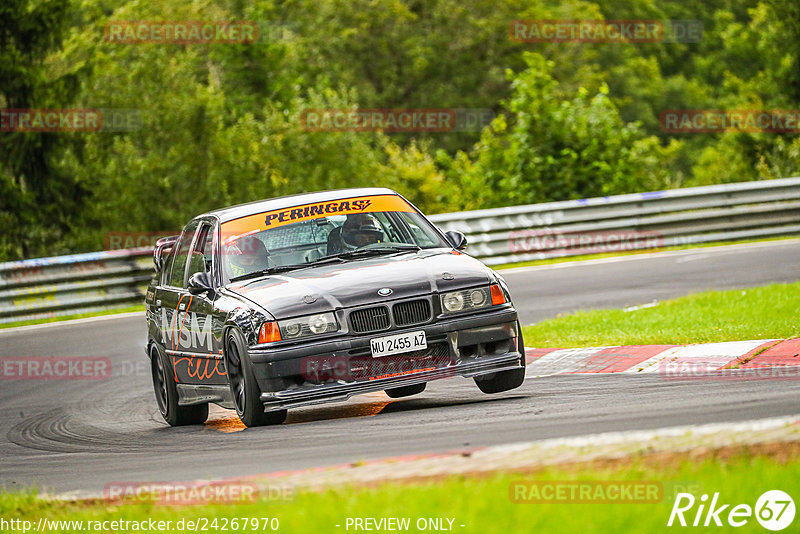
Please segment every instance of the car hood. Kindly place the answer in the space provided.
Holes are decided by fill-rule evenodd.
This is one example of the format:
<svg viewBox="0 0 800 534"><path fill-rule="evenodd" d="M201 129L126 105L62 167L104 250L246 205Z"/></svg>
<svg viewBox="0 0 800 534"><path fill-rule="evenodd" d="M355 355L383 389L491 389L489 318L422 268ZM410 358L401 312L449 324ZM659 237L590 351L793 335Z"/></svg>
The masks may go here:
<svg viewBox="0 0 800 534"><path fill-rule="evenodd" d="M227 289L261 306L277 319L281 319L386 301L485 284L495 281L491 270L475 259L462 253L439 249L380 256L319 266L230 284ZM379 296L378 289L387 288L393 290L390 296Z"/></svg>

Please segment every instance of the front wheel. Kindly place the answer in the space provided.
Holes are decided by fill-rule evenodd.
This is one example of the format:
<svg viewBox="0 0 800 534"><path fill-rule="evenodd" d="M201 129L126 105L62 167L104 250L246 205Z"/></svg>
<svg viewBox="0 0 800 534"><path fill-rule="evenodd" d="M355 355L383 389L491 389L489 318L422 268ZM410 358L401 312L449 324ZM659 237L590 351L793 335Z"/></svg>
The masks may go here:
<svg viewBox="0 0 800 534"><path fill-rule="evenodd" d="M425 390L427 383L422 383L420 384L400 387L387 389L386 388L385 393L391 398L400 398L409 396L421 393Z"/></svg>
<svg viewBox="0 0 800 534"><path fill-rule="evenodd" d="M479 389L484 393L490 394L504 392L521 386L524 380L526 371L525 362L525 350L524 341L522 335L521 327L517 321L517 327L518 335L517 339L518 351L521 356L521 362L522 368L518 369L513 369L492 374L474 377L474 380Z"/></svg>
<svg viewBox="0 0 800 534"><path fill-rule="evenodd" d="M286 420L287 410L265 412L263 404L260 399L261 392L252 369L252 365L247 352L247 346L241 333L234 328L230 328L226 334L225 357L225 362L234 405L238 416L245 425L250 427L281 424Z"/></svg>
<svg viewBox="0 0 800 534"><path fill-rule="evenodd" d="M172 426L181 426L199 424L203 424L208 416L209 408L207 403L182 407L178 403L178 395L175 381L170 370L166 355L162 353L154 343L150 348L151 370L156 399L161 414L167 423Z"/></svg>
<svg viewBox="0 0 800 534"><path fill-rule="evenodd" d="M488 378L481 376L476 376L474 380L479 389L484 393L490 394L502 392L517 388L523 383L525 375L525 368L521 369L514 369L500 372L489 375L484 375Z"/></svg>

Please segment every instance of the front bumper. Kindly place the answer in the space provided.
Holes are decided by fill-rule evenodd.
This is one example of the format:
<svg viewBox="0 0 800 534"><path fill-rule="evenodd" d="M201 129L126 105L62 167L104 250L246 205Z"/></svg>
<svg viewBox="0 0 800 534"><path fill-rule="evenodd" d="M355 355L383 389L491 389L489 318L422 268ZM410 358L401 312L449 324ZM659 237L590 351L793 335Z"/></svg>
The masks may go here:
<svg viewBox="0 0 800 534"><path fill-rule="evenodd" d="M413 385L454 376L471 377L524 367L524 356L517 351L517 313L511 306L503 309L470 316L444 319L433 323L366 335L346 336L265 350L259 347L250 348L249 355L262 392L261 399L267 411L345 400L354 395ZM411 369L399 369L395 372L374 373L358 376L349 372L371 361L380 366L387 362L387 357L371 359L370 339L390 335L425 330L430 356L418 355L420 364ZM310 368L318 369L326 361L347 371L343 376L335 374L324 376L309 372Z"/></svg>
<svg viewBox="0 0 800 534"><path fill-rule="evenodd" d="M385 390L391 388L407 386L455 376L470 377L490 373L520 368L520 353L514 352L496 356L489 356L459 363L455 365L403 376L371 380L312 385L274 393L262 393L261 398L267 411L329 402L346 400L353 395Z"/></svg>

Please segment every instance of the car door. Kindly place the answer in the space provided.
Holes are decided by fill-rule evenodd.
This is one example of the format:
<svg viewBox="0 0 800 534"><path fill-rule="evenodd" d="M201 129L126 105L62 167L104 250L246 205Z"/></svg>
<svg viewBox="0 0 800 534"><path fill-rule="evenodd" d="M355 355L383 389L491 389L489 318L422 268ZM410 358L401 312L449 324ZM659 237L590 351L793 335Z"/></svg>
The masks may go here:
<svg viewBox="0 0 800 534"><path fill-rule="evenodd" d="M185 261L186 267L181 290L178 292L176 312L180 322L177 326L179 336L173 364L178 381L185 384L220 385L227 383L222 357L221 344L221 321L214 321L214 307L215 291L209 291L190 293L188 283L191 277L198 273L208 273L208 280L216 280L214 253L218 232L214 222L207 220L199 223Z"/></svg>
<svg viewBox="0 0 800 534"><path fill-rule="evenodd" d="M183 349L188 349L188 343L185 341L181 344L183 319L182 314L185 310L186 304L182 298L186 266L189 251L198 225L198 221L191 221L184 229L175 245L162 274L161 283L156 295L156 304L160 309L160 324L162 343L168 354Z"/></svg>

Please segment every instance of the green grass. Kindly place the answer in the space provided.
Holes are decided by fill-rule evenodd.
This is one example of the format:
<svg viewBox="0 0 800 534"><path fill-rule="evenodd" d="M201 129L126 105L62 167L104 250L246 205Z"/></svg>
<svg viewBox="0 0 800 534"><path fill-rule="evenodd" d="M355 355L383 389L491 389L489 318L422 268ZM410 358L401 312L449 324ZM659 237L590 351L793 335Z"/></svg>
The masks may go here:
<svg viewBox="0 0 800 534"><path fill-rule="evenodd" d="M144 312L144 305L135 305L96 312L68 315L55 317L13 322L0 324L0 329L40 324L85 318L132 312Z"/></svg>
<svg viewBox="0 0 800 534"><path fill-rule="evenodd" d="M704 243L672 246L655 249L648 249L592 254L536 260L522 262L510 263L492 266L493 269L498 270L532 266L536 266L570 262L625 256L650 254L658 252L673 251L701 248L717 247L774 241L779 241L791 239L797 239L797 236L787 236L783 237L774 237L737 241Z"/></svg>
<svg viewBox="0 0 800 534"><path fill-rule="evenodd" d="M529 347L560 347L564 348L608 345L681 344L775 338L788 338L800 336L798 313L800 309L800 282L789 284L776 284L743 290L711 291L693 294L681 298L660 302L656 306L629 311L619 309L584 311L545 321L523 328L525 344Z"/></svg>
<svg viewBox="0 0 800 534"><path fill-rule="evenodd" d="M700 495L720 492L719 503L755 505L757 498L766 490L781 489L797 499L800 495L800 463L795 449L780 460L741 452L695 462L677 459L666 464L637 460L624 464L551 468L525 474L499 473L482 477L454 476L444 479L403 484L386 483L373 487L342 487L317 493L303 492L286 501L260 501L240 504L170 507L141 504L119 506L103 502L49 502L28 494L12 493L0 494L0 516L5 519L24 519L36 523L40 517L56 520L170 520L206 518L278 518L282 534L353 532L345 529L347 517L411 517L411 532L419 532L415 525L418 518L454 518L453 531L458 533L497 534L537 532L546 533L666 532L684 529L666 526L676 493L688 489L699 499ZM664 491L657 503L515 503L510 500L510 489L515 482L646 481L660 483ZM740 532L763 532L752 516ZM712 529L715 533L735 530L727 526ZM691 522L697 509L696 505L686 516ZM709 529L688 527L691 531L704 532ZM791 531L800 520L796 518Z"/></svg>

